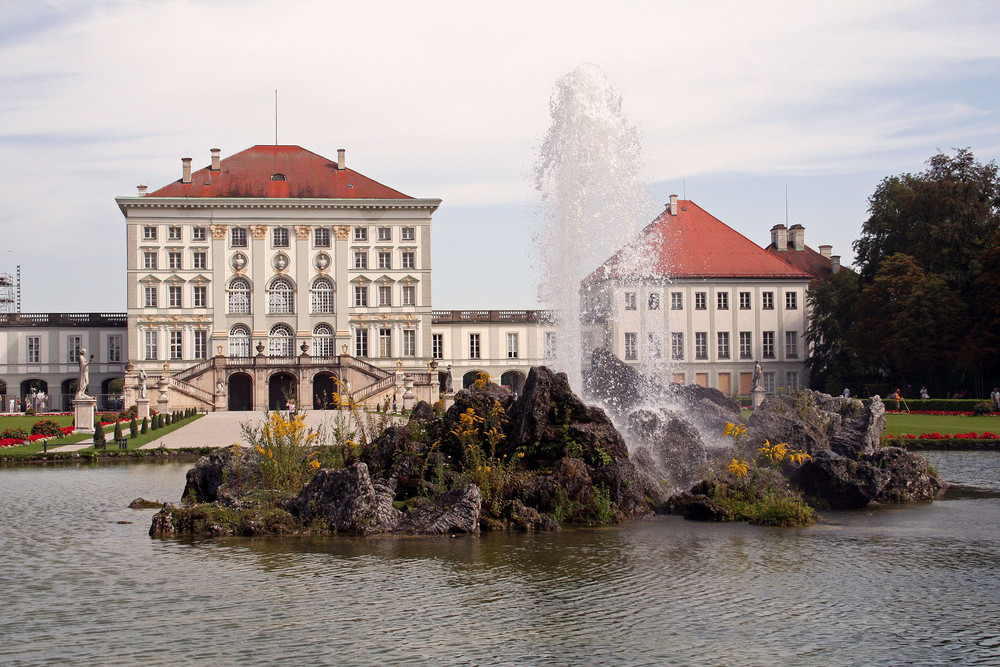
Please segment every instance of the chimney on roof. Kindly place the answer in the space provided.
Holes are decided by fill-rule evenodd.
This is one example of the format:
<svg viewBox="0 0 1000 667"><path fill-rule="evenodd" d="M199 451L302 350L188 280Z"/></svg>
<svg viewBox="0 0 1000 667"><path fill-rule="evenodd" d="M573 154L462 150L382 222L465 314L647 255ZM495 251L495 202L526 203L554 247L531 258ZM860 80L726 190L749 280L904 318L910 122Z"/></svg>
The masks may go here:
<svg viewBox="0 0 1000 667"><path fill-rule="evenodd" d="M182 183L187 184L191 183L191 174L192 176L191 168L192 158L186 157L182 159Z"/></svg>
<svg viewBox="0 0 1000 667"><path fill-rule="evenodd" d="M221 149L217 148L211 148L211 172L217 172L221 170Z"/></svg>
<svg viewBox="0 0 1000 667"><path fill-rule="evenodd" d="M771 228L771 242L778 251L787 251L788 231L784 224L778 224Z"/></svg>
<svg viewBox="0 0 1000 667"><path fill-rule="evenodd" d="M146 196L147 192L147 186L145 185L139 185L137 186L138 196L142 197Z"/></svg>
<svg viewBox="0 0 1000 667"><path fill-rule="evenodd" d="M804 227L800 224L795 224L790 227L788 232L791 249L798 251L804 250Z"/></svg>
<svg viewBox="0 0 1000 667"><path fill-rule="evenodd" d="M819 245L819 251L822 256L829 259L831 258L832 250L832 245Z"/></svg>
<svg viewBox="0 0 1000 667"><path fill-rule="evenodd" d="M678 195L674 194L670 195L669 205L670 215L676 216L678 212Z"/></svg>
<svg viewBox="0 0 1000 667"><path fill-rule="evenodd" d="M338 169L342 170L346 168L346 149L338 149L337 154L338 154L337 165Z"/></svg>
<svg viewBox="0 0 1000 667"><path fill-rule="evenodd" d="M831 273L837 273L841 268L840 259L841 261L841 256L837 255L837 256L830 256L831 264Z"/></svg>

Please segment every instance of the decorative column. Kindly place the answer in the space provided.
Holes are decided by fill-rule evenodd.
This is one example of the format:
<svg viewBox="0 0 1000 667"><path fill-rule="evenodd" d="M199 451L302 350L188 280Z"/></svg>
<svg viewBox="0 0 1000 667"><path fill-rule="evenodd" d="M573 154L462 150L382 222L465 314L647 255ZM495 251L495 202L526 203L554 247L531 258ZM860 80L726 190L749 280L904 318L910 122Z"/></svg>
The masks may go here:
<svg viewBox="0 0 1000 667"><path fill-rule="evenodd" d="M345 343L350 344L350 314L349 307L351 302L353 287L349 282L348 271L350 263L349 241L351 228L347 225L338 225L333 227L334 237L334 272L336 284L336 303L335 348Z"/></svg>
<svg viewBox="0 0 1000 667"><path fill-rule="evenodd" d="M164 414L169 411L169 385L170 381L169 362L164 362L163 367L163 371L157 383L157 387L159 394L157 401L158 409L159 413Z"/></svg>
<svg viewBox="0 0 1000 667"><path fill-rule="evenodd" d="M438 363L436 359L432 359L428 364L430 376L430 402L432 406L435 405L440 398L440 383L438 371Z"/></svg>

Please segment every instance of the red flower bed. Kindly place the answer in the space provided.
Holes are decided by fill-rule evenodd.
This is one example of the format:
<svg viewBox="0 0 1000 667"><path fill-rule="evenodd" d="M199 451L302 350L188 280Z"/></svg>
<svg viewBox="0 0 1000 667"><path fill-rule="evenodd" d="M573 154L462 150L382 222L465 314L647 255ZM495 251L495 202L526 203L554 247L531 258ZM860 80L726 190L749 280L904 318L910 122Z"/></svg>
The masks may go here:
<svg viewBox="0 0 1000 667"><path fill-rule="evenodd" d="M935 432L933 433L923 433L918 436L913 434L905 434L896 436L890 435L884 436L888 439L918 439L936 440L959 439L981 440L984 439L996 439L1000 438L997 434L990 432L986 432L978 433L974 432L954 434L943 434Z"/></svg>

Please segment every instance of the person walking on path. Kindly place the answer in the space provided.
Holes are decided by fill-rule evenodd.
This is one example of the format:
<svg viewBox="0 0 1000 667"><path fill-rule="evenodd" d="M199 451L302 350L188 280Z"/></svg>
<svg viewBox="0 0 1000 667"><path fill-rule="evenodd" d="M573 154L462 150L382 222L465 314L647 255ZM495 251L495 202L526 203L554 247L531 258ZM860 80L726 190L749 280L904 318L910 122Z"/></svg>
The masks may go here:
<svg viewBox="0 0 1000 667"><path fill-rule="evenodd" d="M991 395L991 400L993 404L994 411L1000 411L1000 388L995 387Z"/></svg>

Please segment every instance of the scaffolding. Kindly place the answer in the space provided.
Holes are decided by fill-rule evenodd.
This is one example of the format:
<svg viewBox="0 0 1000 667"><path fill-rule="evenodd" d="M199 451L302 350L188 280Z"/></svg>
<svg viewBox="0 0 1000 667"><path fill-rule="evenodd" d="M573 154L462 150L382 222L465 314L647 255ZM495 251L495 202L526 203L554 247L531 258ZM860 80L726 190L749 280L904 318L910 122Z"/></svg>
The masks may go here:
<svg viewBox="0 0 1000 667"><path fill-rule="evenodd" d="M16 279L7 273L0 273L0 313L19 313L21 309L21 269L18 264L16 271Z"/></svg>

